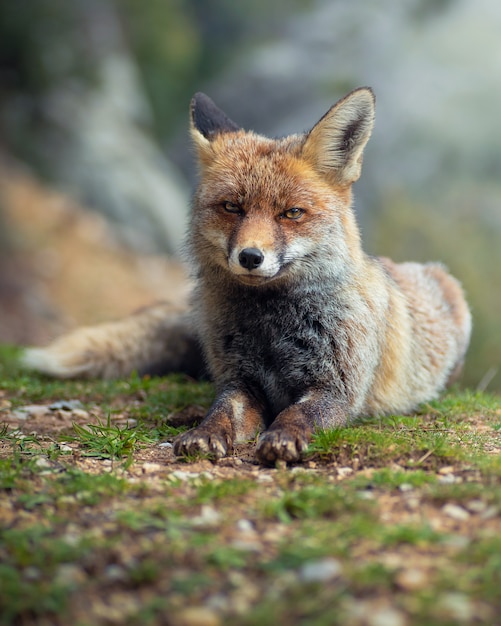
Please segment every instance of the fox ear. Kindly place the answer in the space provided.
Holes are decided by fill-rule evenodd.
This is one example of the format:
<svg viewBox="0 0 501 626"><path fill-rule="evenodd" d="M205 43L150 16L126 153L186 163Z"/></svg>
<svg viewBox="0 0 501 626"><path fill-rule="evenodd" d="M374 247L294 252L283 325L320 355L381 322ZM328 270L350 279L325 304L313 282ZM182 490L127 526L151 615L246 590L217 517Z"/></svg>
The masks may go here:
<svg viewBox="0 0 501 626"><path fill-rule="evenodd" d="M374 122L375 104L375 98L371 88L360 88L353 91L335 104L313 128L307 135L302 150L302 154L305 159L312 163L316 170L338 184L348 185L356 181L360 177L363 150L371 134Z"/></svg>
<svg viewBox="0 0 501 626"><path fill-rule="evenodd" d="M191 134L196 146L198 150L199 157L202 162L208 158L212 152L211 143L215 136L221 133L234 132L238 131L239 127L220 109L215 104L206 94L199 92L193 96L190 104L191 126Z"/></svg>

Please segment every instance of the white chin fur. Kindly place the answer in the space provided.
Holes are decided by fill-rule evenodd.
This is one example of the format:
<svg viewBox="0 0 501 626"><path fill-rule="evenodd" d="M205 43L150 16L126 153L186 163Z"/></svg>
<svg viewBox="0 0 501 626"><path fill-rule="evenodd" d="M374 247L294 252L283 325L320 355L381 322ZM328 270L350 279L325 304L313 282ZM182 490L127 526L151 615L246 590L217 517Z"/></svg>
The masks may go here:
<svg viewBox="0 0 501 626"><path fill-rule="evenodd" d="M254 285L256 286L264 284L271 281L274 277L268 277L258 276L250 274L244 275L236 274L235 277L242 283L246 285Z"/></svg>
<svg viewBox="0 0 501 626"><path fill-rule="evenodd" d="M255 276L266 280L274 277L280 271L280 264L275 254L271 253L264 253L264 261L259 267L250 271L242 267L239 261L240 248L233 250L228 260L228 266L230 271L239 278L243 276Z"/></svg>

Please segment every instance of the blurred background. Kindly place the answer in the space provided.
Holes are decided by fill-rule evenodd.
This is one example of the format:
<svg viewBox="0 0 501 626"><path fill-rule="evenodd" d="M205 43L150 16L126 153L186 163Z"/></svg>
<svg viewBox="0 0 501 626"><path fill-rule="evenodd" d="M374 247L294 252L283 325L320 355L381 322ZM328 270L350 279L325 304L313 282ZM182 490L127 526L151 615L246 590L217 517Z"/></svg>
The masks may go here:
<svg viewBox="0 0 501 626"><path fill-rule="evenodd" d="M208 93L238 124L272 136L309 129L338 98L357 86L372 85L377 97L376 127L365 157L363 176L356 186L356 205L367 251L401 260L441 260L463 282L474 313L474 334L463 382L470 387L501 391L501 4L496 0L357 0L148 0L21 0L0 3L0 341L10 343L44 343L72 325L108 320L157 299L185 300L188 286L179 258L194 176L187 131L189 99L196 90Z"/></svg>

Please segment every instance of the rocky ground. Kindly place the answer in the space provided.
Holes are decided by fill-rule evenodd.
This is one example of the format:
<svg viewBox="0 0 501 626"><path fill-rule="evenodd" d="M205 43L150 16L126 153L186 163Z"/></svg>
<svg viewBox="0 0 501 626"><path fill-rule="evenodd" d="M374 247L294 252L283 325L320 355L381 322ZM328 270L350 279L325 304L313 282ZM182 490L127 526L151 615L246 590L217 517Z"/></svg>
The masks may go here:
<svg viewBox="0 0 501 626"><path fill-rule="evenodd" d="M237 447L231 456L216 463L206 459L178 460L172 455L172 438L181 426L199 419L205 410L200 404L169 411L168 394L180 381L149 382L147 390L135 381L121 384L112 394L91 382L80 388L82 400L45 398L31 405L19 401L31 388L3 391L0 411L4 429L0 445L2 469L0 557L10 571L11 597L0 591L0 600L20 624L142 624L205 626L225 624L339 624L401 626L416 624L495 624L500 607L497 592L501 568L497 553L501 528L500 450L501 410L498 400L464 396L433 407L416 418L401 418L347 429L327 444L319 440L303 463L290 467L262 468L254 460L254 441ZM145 422L144 411L159 391L167 397L161 422ZM30 540L32 553L23 557L22 541ZM110 448L113 437L121 440L123 447ZM176 429L161 430L168 422L176 424ZM37 391L37 397L57 390ZM130 446L129 433L137 433Z"/></svg>

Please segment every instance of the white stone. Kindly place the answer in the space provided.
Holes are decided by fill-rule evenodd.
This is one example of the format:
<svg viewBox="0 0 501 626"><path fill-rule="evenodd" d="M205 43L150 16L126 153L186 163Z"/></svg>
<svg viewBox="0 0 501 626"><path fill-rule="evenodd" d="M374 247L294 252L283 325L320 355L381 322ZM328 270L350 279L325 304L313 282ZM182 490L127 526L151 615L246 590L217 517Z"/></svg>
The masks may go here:
<svg viewBox="0 0 501 626"><path fill-rule="evenodd" d="M219 524L221 520L221 516L219 512L210 505L202 505L200 515L193 517L191 521L192 525L198 527L211 527L215 526Z"/></svg>
<svg viewBox="0 0 501 626"><path fill-rule="evenodd" d="M26 405L18 408L12 412L13 416L17 419L24 420L31 418L43 417L45 415L49 412L49 407L42 405Z"/></svg>
<svg viewBox="0 0 501 626"><path fill-rule="evenodd" d="M143 473L146 474L154 473L160 471L164 468L164 466L158 463L149 462L145 462L141 467Z"/></svg>
<svg viewBox="0 0 501 626"><path fill-rule="evenodd" d="M399 485L399 490L402 492L408 492L414 490L414 486L409 483L403 483Z"/></svg>
<svg viewBox="0 0 501 626"><path fill-rule="evenodd" d="M453 519L459 521L464 521L470 519L470 513L464 508L458 505L451 503L447 503L441 509L444 514Z"/></svg>
<svg viewBox="0 0 501 626"><path fill-rule="evenodd" d="M466 595L456 592L450 592L441 597L438 603L439 606L448 617L461 622L470 623L474 616L475 612L473 603Z"/></svg>
<svg viewBox="0 0 501 626"><path fill-rule="evenodd" d="M299 569L299 579L303 582L326 582L339 577L342 572L342 567L340 562L333 558L328 557L319 560L306 563Z"/></svg>
<svg viewBox="0 0 501 626"><path fill-rule="evenodd" d="M50 461L45 457L41 456L36 459L34 463L37 468L40 469L46 469L52 467Z"/></svg>
<svg viewBox="0 0 501 626"><path fill-rule="evenodd" d="M404 614L393 607L387 606L388 607L375 608L373 612L369 613L366 618L368 626L405 626L406 620Z"/></svg>
<svg viewBox="0 0 501 626"><path fill-rule="evenodd" d="M254 526L253 525L251 521L246 519L239 519L237 523L237 529L241 532L255 532Z"/></svg>
<svg viewBox="0 0 501 626"><path fill-rule="evenodd" d="M438 482L442 484L454 484L460 482L461 482L461 478L457 477L453 474L446 474L444 475L439 475L438 478Z"/></svg>
<svg viewBox="0 0 501 626"><path fill-rule="evenodd" d="M273 479L271 475L267 473L259 473L257 477L258 482L273 482Z"/></svg>
<svg viewBox="0 0 501 626"><path fill-rule="evenodd" d="M340 478L344 478L352 474L353 472L353 468L349 467L339 467L341 468L337 468L337 473Z"/></svg>
<svg viewBox="0 0 501 626"><path fill-rule="evenodd" d="M206 607L187 607L176 613L172 622L178 626L218 626L221 624L221 620L217 614L213 609Z"/></svg>
<svg viewBox="0 0 501 626"><path fill-rule="evenodd" d="M466 503L466 507L470 512L475 513L483 513L487 508L487 503L479 499L469 501L470 502Z"/></svg>

